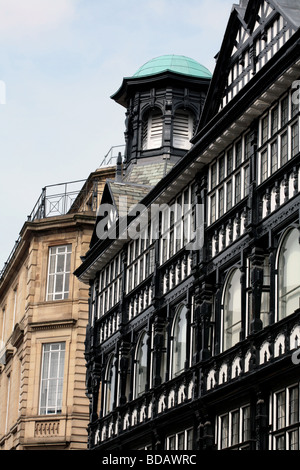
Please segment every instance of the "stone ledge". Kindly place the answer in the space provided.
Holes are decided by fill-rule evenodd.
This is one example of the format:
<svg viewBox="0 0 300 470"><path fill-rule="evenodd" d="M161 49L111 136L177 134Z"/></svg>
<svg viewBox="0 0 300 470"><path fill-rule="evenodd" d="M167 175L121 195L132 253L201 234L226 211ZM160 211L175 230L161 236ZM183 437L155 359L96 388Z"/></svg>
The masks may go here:
<svg viewBox="0 0 300 470"><path fill-rule="evenodd" d="M29 328L31 331L35 330L56 329L68 327L74 327L77 322L77 320L73 319L69 320L65 320L51 321L39 322L29 323Z"/></svg>

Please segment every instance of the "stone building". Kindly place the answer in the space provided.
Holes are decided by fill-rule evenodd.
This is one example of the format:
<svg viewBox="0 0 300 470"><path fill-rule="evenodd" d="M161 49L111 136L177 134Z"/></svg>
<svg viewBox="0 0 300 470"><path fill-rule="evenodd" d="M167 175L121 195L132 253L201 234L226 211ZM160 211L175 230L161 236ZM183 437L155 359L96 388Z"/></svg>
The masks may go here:
<svg viewBox="0 0 300 470"><path fill-rule="evenodd" d="M88 312L88 289L71 274L81 263L81 257L88 248L95 220L96 210L107 177L114 178L115 166L108 166L92 173L87 180L46 187L21 231L15 246L0 275L0 450L70 450L87 448L87 428L89 412L89 403L85 393L85 373L84 344Z"/></svg>
<svg viewBox="0 0 300 470"><path fill-rule="evenodd" d="M90 247L75 274L90 290L90 309L86 340L87 388L90 401L89 448L103 451L141 449L154 450L299 449L299 370L300 324L299 165L300 6L297 0L243 0L233 6L212 78L203 66L185 57L165 56L149 61L132 77L126 78L113 98L126 108L126 150L123 165L118 164L116 182L106 184Z"/></svg>

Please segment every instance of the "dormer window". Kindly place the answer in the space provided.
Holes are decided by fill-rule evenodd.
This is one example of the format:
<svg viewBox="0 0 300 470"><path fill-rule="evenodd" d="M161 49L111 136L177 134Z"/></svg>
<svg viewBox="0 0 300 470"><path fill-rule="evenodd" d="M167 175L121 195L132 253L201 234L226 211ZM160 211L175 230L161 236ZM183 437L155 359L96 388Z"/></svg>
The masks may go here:
<svg viewBox="0 0 300 470"><path fill-rule="evenodd" d="M152 111L146 115L143 121L142 134L142 150L148 150L162 147L163 127L163 117L161 111L156 109Z"/></svg>
<svg viewBox="0 0 300 470"><path fill-rule="evenodd" d="M193 117L190 112L183 110L177 110L174 116L173 131L173 147L188 150L191 146L190 141L193 135L193 129L194 121Z"/></svg>

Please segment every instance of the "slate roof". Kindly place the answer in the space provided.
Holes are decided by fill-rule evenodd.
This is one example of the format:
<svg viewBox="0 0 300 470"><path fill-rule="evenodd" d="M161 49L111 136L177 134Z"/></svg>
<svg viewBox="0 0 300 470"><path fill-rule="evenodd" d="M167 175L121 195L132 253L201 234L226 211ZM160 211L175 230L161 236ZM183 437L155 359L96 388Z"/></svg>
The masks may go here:
<svg viewBox="0 0 300 470"><path fill-rule="evenodd" d="M164 176L171 170L174 165L168 162L162 162L162 163L139 165L134 165L129 172L124 175L122 181L107 180L107 185L116 208L119 215L126 215L122 212L127 209L119 205L122 204L122 199L126 197L123 201L125 201L128 209L139 203Z"/></svg>
<svg viewBox="0 0 300 470"><path fill-rule="evenodd" d="M155 163L144 165L140 164L138 165L134 165L124 177L123 181L130 184L131 183L146 185L150 186L154 186L173 168L174 164L166 161L166 162Z"/></svg>
<svg viewBox="0 0 300 470"><path fill-rule="evenodd" d="M132 184L128 184L120 182L111 181L107 181L108 186L114 203L118 213L121 216L127 214L127 209L131 208L140 202L149 192L152 188L151 186ZM126 204L126 207L123 206Z"/></svg>
<svg viewBox="0 0 300 470"><path fill-rule="evenodd" d="M279 12L281 11L283 15L287 18L287 20L297 28L299 28L300 26L300 9L299 0L273 0L274 5L276 6Z"/></svg>

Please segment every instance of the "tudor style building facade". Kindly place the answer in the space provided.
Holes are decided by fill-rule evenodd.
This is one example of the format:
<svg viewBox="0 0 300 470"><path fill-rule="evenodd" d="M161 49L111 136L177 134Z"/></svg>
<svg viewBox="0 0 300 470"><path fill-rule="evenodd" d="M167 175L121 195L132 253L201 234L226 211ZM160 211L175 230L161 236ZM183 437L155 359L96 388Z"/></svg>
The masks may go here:
<svg viewBox="0 0 300 470"><path fill-rule="evenodd" d="M108 217L100 210L89 250L75 273L80 280L90 286L90 306L86 340L87 390L90 402L89 448L101 450L171 450L276 449L299 450L300 412L299 394L300 318L300 241L299 151L300 7L296 0L242 0L232 10L213 76L198 64L192 72L187 58L165 56L149 62L135 76L125 80L113 98L127 109L126 160L118 164L116 180L107 182L101 203L113 207ZM192 147L187 143L193 127ZM124 223L127 208L131 213ZM150 212L154 205L160 211Z"/></svg>

